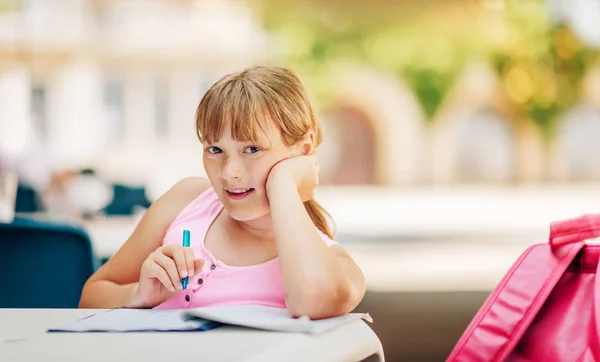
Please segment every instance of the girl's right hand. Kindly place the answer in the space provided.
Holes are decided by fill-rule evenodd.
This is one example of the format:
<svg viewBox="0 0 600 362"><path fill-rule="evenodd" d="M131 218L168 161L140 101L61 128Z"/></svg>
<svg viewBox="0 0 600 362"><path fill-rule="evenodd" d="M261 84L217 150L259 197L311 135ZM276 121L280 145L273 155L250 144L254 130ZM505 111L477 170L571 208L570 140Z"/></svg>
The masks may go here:
<svg viewBox="0 0 600 362"><path fill-rule="evenodd" d="M168 245L159 248L148 256L142 265L138 285L136 289L133 304L143 307L154 307L162 303L182 289L181 279L187 277L190 281L194 275L200 272L204 264L204 259L194 259L193 249L179 245Z"/></svg>

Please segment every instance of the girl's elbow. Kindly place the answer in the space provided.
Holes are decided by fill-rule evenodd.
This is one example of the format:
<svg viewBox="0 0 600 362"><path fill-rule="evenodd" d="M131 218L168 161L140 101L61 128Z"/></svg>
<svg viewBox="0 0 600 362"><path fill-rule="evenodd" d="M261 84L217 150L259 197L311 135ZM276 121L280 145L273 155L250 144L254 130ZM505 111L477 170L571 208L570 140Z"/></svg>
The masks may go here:
<svg viewBox="0 0 600 362"><path fill-rule="evenodd" d="M84 308L82 309L89 308L93 308L93 305L90 299L89 282L90 281L86 282L83 288L81 293L80 298L78 305L78 308Z"/></svg>
<svg viewBox="0 0 600 362"><path fill-rule="evenodd" d="M314 284L309 288L304 289L297 299L288 301L288 311L295 317L307 316L311 319L319 319L339 316L347 313L350 311L347 306L351 304L351 292L350 288L345 286L341 287L330 286L321 284Z"/></svg>
<svg viewBox="0 0 600 362"><path fill-rule="evenodd" d="M83 309L87 309L92 308L92 306L89 302L87 297L86 299L85 291L81 296L78 304L78 308Z"/></svg>

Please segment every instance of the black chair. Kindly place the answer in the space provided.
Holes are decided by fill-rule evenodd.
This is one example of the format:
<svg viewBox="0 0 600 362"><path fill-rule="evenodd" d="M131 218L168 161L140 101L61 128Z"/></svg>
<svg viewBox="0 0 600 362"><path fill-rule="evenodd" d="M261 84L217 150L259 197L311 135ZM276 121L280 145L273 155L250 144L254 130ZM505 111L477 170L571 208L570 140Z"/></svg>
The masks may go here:
<svg viewBox="0 0 600 362"><path fill-rule="evenodd" d="M146 196L144 187L138 187L119 184L113 184L113 190L114 196L112 201L104 210L104 214L109 216L120 215L133 215L135 206L139 206L147 209L151 203Z"/></svg>
<svg viewBox="0 0 600 362"><path fill-rule="evenodd" d="M34 188L29 185L23 183L19 183L18 185L15 203L15 212L39 212L43 210L42 203L41 203L39 194Z"/></svg>
<svg viewBox="0 0 600 362"><path fill-rule="evenodd" d="M84 284L97 268L99 264L94 254L91 242L85 230L76 225L49 221L16 217L12 223L0 223L0 308L77 308Z"/></svg>

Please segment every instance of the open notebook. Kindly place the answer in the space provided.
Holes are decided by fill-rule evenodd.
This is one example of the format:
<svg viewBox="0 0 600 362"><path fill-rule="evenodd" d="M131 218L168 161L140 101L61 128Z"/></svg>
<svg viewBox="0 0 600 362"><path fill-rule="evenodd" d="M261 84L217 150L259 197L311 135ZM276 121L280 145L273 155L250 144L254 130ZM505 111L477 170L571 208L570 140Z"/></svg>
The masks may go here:
<svg viewBox="0 0 600 362"><path fill-rule="evenodd" d="M372 318L368 314L354 313L332 318L317 320L311 320L307 317L295 318L285 309L255 305L210 307L182 310L154 310L116 309L98 313L60 327L49 329L48 332L132 332L155 331L203 331L212 329L222 325L233 325L266 330L319 334L351 321L361 319L372 322Z"/></svg>

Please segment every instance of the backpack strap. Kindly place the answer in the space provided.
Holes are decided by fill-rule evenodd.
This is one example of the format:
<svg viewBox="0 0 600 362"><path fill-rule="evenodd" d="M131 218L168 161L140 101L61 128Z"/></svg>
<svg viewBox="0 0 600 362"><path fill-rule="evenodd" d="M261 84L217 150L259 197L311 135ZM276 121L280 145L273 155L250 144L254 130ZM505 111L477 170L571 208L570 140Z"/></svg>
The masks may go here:
<svg viewBox="0 0 600 362"><path fill-rule="evenodd" d="M600 237L600 214L586 214L576 218L551 223L550 230L549 244L553 246L558 246L575 242L583 241L589 239Z"/></svg>

